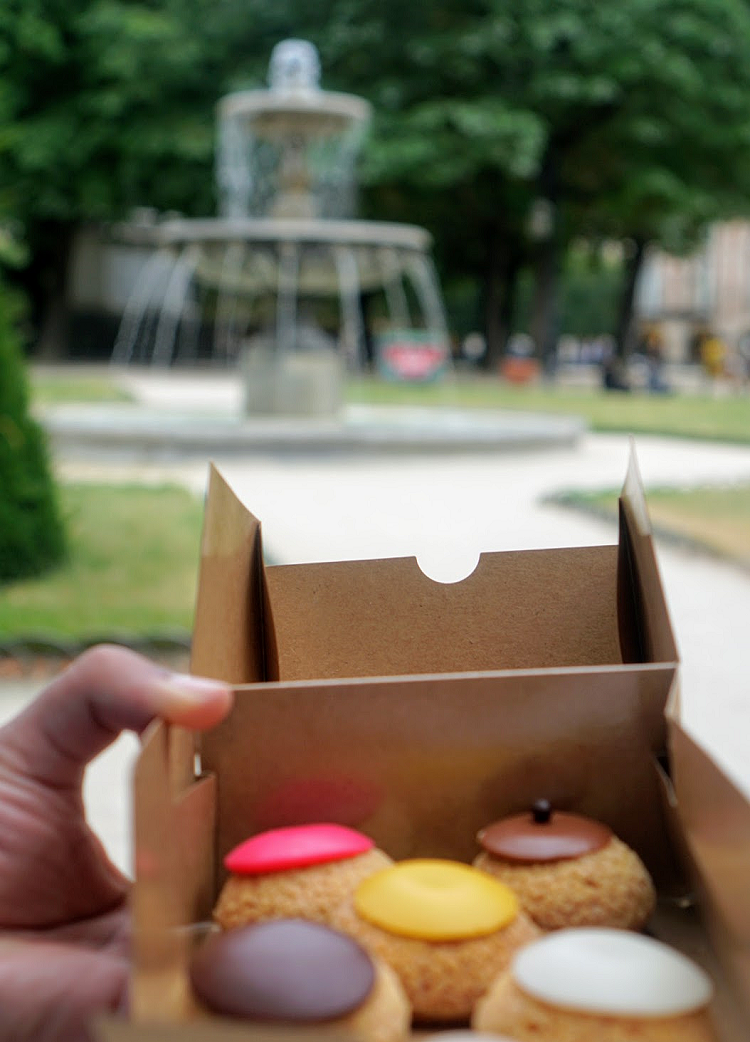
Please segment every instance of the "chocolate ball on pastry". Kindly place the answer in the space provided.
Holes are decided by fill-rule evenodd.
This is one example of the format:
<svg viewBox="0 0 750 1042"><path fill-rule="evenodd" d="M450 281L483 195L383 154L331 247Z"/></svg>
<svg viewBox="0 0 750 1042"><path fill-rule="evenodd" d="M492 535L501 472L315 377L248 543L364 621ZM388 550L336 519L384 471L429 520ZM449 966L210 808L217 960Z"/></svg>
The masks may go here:
<svg viewBox="0 0 750 1042"><path fill-rule="evenodd" d="M279 919L212 935L195 954L190 965L190 979L198 1013L208 1012L257 1024L292 1027L314 1026L341 1033L360 1042L404 1042L411 1025L411 1009L394 971L371 957L355 940L321 924L298 919Z"/></svg>
<svg viewBox="0 0 750 1042"><path fill-rule="evenodd" d="M376 848L370 838L352 829L335 824L311 824L264 831L251 837L230 852L223 861L230 874L221 891L214 912L214 918L223 929L230 929L267 919L297 917L325 923L330 920L331 913L368 875L394 863L384 852Z"/></svg>
<svg viewBox="0 0 750 1042"><path fill-rule="evenodd" d="M708 1011L713 989L711 980L694 962L661 942L629 931L600 928L581 928L555 931L528 946L513 959L511 966L494 982L476 1007L471 1025L479 1032L506 1034L520 1042L652 1042L718 1042Z"/></svg>
<svg viewBox="0 0 750 1042"><path fill-rule="evenodd" d="M603 926L638 930L643 927L654 909L656 895L649 873L636 853L614 835L609 827L591 818L552 809L547 801L538 800L530 812L505 818L481 830L477 838L484 851L474 860L474 866L510 886L518 896L524 910L544 931L576 926Z"/></svg>
<svg viewBox="0 0 750 1042"><path fill-rule="evenodd" d="M372 875L357 887L353 897L340 906L333 920L334 926L358 939L369 950L392 967L400 979L413 1010L415 1020L425 1022L467 1020L477 1000L520 947L539 936L541 932L521 910L517 899L508 887L465 864L437 859L417 859L401 862Z"/></svg>

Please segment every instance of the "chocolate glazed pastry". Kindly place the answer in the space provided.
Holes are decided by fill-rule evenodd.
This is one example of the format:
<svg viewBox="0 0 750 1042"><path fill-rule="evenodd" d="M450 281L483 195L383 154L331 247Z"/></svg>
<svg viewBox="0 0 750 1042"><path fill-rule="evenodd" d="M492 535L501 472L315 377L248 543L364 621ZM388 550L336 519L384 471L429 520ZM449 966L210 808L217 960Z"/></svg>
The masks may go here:
<svg viewBox="0 0 750 1042"><path fill-rule="evenodd" d="M545 862L577 858L601 849L609 843L613 834L608 826L587 817L553 810L548 800L540 799L535 802L530 813L518 815L503 819L481 830L477 837L484 850L494 856L507 861L522 863Z"/></svg>
<svg viewBox="0 0 750 1042"><path fill-rule="evenodd" d="M607 826L585 816L554 810L547 800L537 800L530 812L505 818L482 829L476 838L484 851L474 860L474 866L496 877L514 890L524 909L537 924L546 930L575 926L603 926L641 930L652 912L655 902L655 892L650 876L637 854L615 836Z"/></svg>
<svg viewBox="0 0 750 1042"><path fill-rule="evenodd" d="M320 924L297 919L279 919L210 936L193 958L190 971L191 984L197 1000L210 1012L254 1022L293 1025L325 1023L327 1028L340 1029L364 1042L400 1042L409 1030L411 1012L400 985L390 970L377 964L356 941Z"/></svg>

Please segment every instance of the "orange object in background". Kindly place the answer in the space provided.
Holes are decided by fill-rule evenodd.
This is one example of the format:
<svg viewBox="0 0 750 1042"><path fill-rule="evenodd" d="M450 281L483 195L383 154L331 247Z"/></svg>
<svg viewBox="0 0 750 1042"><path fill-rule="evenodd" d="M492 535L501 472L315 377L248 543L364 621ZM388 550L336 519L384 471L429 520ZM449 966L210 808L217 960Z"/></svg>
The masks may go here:
<svg viewBox="0 0 750 1042"><path fill-rule="evenodd" d="M534 382L540 378L540 365L537 359L529 357L506 356L500 363L499 374L502 379L510 383L523 384Z"/></svg>

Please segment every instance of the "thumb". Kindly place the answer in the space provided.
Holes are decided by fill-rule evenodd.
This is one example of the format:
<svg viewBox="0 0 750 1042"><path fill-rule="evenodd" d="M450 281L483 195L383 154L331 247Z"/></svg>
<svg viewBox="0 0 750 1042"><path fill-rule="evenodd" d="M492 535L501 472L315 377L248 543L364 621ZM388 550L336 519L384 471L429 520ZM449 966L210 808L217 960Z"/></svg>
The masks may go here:
<svg viewBox="0 0 750 1042"><path fill-rule="evenodd" d="M13 756L15 770L49 786L62 787L78 784L86 765L124 730L140 732L156 717L194 729L210 728L223 719L231 707L232 690L222 682L171 673L140 655L121 647L101 645L84 653L43 691L35 701L0 731L0 752Z"/></svg>
<svg viewBox="0 0 750 1042"><path fill-rule="evenodd" d="M94 1042L87 1026L97 1015L116 1012L124 1007L128 976L128 965L124 957L50 942L5 940L0 942L0 1042Z"/></svg>

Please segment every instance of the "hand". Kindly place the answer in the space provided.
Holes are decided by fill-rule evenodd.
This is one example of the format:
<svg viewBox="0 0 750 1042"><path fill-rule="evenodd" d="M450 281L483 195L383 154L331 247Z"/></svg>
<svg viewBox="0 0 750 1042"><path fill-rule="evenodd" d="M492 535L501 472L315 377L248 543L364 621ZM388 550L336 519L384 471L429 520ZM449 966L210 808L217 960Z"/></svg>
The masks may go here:
<svg viewBox="0 0 750 1042"><path fill-rule="evenodd" d="M81 785L86 765L125 729L140 733L156 717L194 729L210 728L224 718L231 705L231 689L222 683L170 673L124 647L101 646L85 652L10 723L0 730L0 1042L82 1042L91 1038L85 1025L93 1014L124 1008L128 975L128 920L126 902L130 882L110 861L97 837L85 822Z"/></svg>

